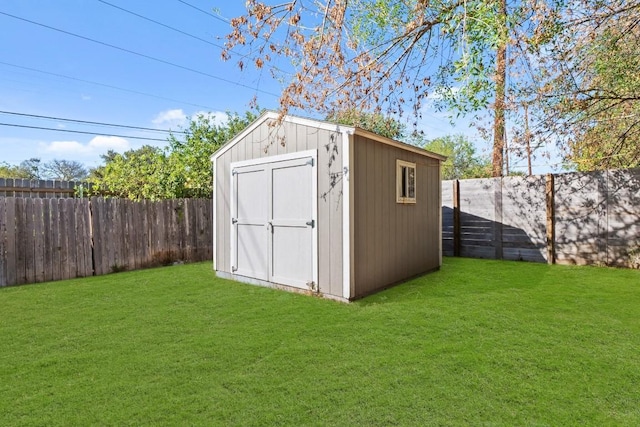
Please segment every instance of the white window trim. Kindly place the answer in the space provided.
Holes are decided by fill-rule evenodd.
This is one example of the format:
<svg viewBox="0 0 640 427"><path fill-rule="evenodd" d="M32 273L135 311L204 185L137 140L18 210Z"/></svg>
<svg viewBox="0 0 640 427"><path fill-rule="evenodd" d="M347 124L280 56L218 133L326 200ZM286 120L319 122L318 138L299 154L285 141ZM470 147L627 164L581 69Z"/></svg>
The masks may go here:
<svg viewBox="0 0 640 427"><path fill-rule="evenodd" d="M409 162L398 159L396 161L396 202L402 204L416 204L417 184L417 172L416 163ZM402 167L409 167L414 169L414 177L416 178L414 182L414 197L402 197Z"/></svg>

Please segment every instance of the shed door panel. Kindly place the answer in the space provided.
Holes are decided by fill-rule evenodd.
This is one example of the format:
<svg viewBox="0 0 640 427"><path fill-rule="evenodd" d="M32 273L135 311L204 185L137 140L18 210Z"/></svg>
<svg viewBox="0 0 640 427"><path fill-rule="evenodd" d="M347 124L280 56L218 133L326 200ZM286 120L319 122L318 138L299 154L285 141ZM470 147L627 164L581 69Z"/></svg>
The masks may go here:
<svg viewBox="0 0 640 427"><path fill-rule="evenodd" d="M307 288L312 279L313 264L312 259L312 232L315 225L313 207L313 162L307 158L273 164L271 171L272 182L271 203L271 224L272 228L271 251L271 275L274 282L281 283L302 288Z"/></svg>
<svg viewBox="0 0 640 427"><path fill-rule="evenodd" d="M233 213L234 245L233 261L237 274L264 280L268 280L268 263L265 255L268 250L268 231L267 227L268 217L268 170L262 166L258 167L250 167L238 168L234 176L234 203L235 213Z"/></svg>
<svg viewBox="0 0 640 427"><path fill-rule="evenodd" d="M258 160L259 164L243 164L236 166L232 165L232 226L233 230L232 247L232 270L236 274L281 284L307 289L309 285L317 283L317 221L316 217L317 177L315 161L316 155L314 151L294 157L289 156L285 159L279 160L277 155L272 161Z"/></svg>

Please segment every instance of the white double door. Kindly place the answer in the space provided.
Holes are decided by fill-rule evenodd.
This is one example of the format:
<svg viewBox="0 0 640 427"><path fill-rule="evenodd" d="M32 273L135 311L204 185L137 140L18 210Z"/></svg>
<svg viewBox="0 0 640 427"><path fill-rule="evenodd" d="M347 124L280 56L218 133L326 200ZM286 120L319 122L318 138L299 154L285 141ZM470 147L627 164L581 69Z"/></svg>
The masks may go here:
<svg viewBox="0 0 640 427"><path fill-rule="evenodd" d="M313 288L317 282L317 179L316 150L233 163L232 167L232 269L235 274L305 289Z"/></svg>

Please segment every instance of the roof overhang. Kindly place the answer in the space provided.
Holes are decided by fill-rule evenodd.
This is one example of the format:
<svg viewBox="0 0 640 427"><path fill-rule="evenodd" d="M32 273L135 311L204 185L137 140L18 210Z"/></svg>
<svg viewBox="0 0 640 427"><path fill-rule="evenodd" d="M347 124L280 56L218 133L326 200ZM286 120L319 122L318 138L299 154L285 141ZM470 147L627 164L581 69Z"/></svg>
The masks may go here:
<svg viewBox="0 0 640 427"><path fill-rule="evenodd" d="M382 136L373 132L356 127L343 125L319 120L304 118L298 116L286 115L282 117L276 111L266 111L252 123L241 132L218 149L211 157L211 161L214 162L221 156L236 144L260 126L265 122L273 122L275 125L278 120L287 123L292 123L344 134L356 135L398 148L441 161L445 161L446 157L430 151Z"/></svg>

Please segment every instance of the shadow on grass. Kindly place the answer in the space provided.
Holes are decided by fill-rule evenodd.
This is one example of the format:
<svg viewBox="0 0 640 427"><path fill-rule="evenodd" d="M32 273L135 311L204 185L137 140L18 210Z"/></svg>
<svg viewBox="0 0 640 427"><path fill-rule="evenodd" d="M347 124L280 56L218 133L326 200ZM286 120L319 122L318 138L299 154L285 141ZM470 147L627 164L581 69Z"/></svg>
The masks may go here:
<svg viewBox="0 0 640 427"><path fill-rule="evenodd" d="M432 298L457 298L468 295L531 289L540 285L551 269L559 267L540 264L513 261L491 260L445 257L441 269L409 280L357 301L356 304L367 305L385 303L401 303Z"/></svg>

